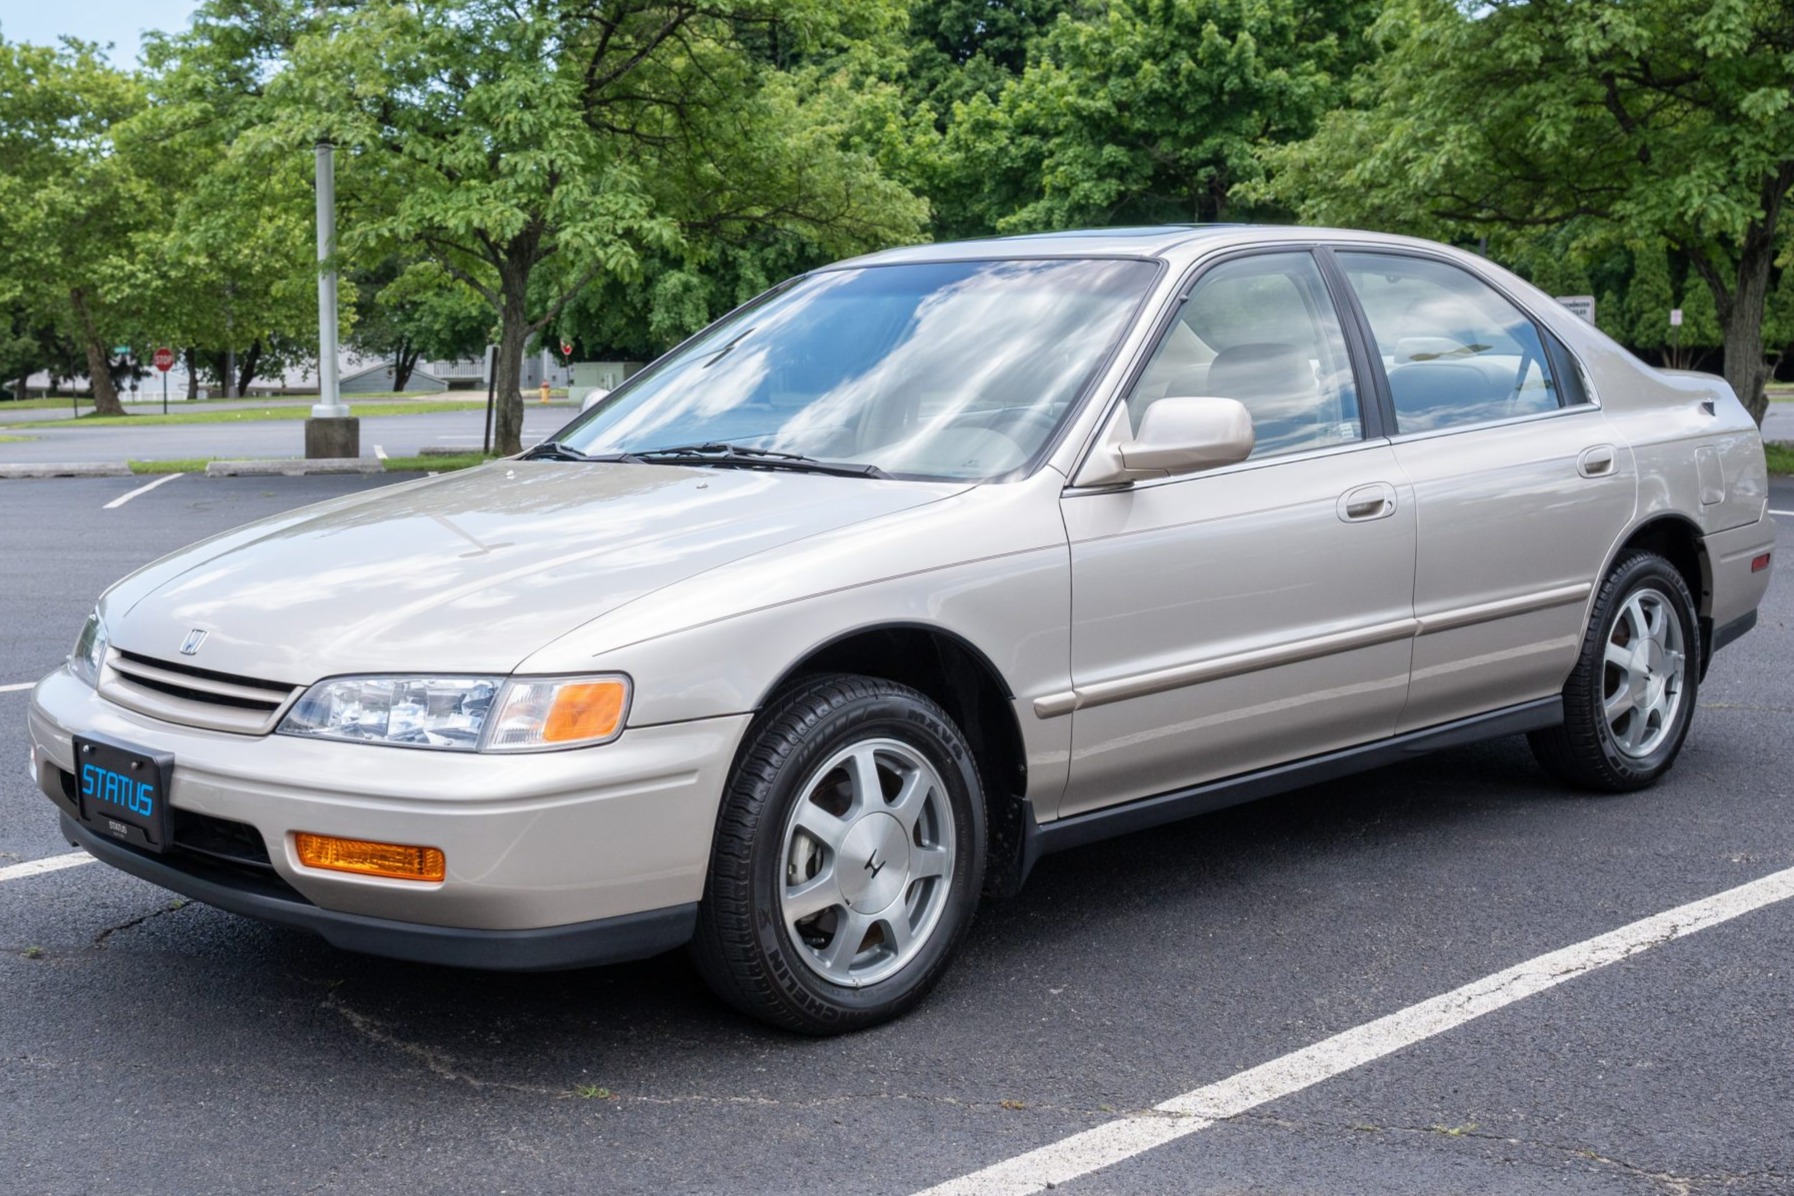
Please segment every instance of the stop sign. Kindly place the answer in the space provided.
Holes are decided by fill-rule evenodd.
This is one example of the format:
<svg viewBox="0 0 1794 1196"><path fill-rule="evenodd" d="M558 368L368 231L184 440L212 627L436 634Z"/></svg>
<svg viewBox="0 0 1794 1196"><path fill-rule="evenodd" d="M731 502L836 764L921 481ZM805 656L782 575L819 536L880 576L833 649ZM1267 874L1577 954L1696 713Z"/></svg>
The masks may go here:
<svg viewBox="0 0 1794 1196"><path fill-rule="evenodd" d="M153 365L159 370L165 372L170 370L175 360L175 355L171 348L160 347L155 350L153 357Z"/></svg>

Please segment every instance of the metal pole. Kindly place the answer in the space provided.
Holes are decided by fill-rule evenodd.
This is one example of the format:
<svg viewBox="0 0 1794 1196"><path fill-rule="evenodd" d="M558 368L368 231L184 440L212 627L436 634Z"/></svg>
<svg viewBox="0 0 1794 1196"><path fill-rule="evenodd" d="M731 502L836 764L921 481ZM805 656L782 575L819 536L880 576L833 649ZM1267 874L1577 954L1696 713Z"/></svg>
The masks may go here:
<svg viewBox="0 0 1794 1196"><path fill-rule="evenodd" d="M485 431L482 448L482 457L490 453L494 412L496 346L489 346L487 354L487 374L488 386Z"/></svg>
<svg viewBox="0 0 1794 1196"><path fill-rule="evenodd" d="M336 270L328 265L335 250L334 194L334 147L330 141L319 141L316 146L316 184L317 254L320 265L319 288L319 402L310 410L313 418L344 418L350 415L348 407L342 403L338 390L338 292Z"/></svg>
<svg viewBox="0 0 1794 1196"><path fill-rule="evenodd" d="M168 415L168 371L164 369L160 371L162 375L162 400L163 414Z"/></svg>

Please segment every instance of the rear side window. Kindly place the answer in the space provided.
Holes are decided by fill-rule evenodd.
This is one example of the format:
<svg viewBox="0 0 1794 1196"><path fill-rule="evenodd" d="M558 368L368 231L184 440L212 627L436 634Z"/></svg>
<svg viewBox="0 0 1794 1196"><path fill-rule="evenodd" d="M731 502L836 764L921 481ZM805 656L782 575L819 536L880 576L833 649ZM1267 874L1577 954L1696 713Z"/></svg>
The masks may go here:
<svg viewBox="0 0 1794 1196"><path fill-rule="evenodd" d="M1538 327L1503 296L1464 269L1431 260L1392 254L1343 252L1336 254L1370 323L1393 396L1398 433L1412 433L1484 423L1554 410L1565 404L1564 390Z"/></svg>

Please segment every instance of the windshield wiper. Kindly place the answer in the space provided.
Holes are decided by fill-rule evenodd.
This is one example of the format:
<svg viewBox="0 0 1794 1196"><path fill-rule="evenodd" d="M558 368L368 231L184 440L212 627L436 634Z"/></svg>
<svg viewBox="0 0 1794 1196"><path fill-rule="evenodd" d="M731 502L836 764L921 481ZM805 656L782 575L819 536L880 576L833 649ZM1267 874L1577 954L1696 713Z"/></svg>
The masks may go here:
<svg viewBox="0 0 1794 1196"><path fill-rule="evenodd" d="M548 460L589 461L595 459L578 450L554 440L548 440L535 445L521 455L521 460Z"/></svg>
<svg viewBox="0 0 1794 1196"><path fill-rule="evenodd" d="M844 476L887 478L888 474L875 465L829 462L807 456L716 442L637 450L627 457L641 462L766 468Z"/></svg>

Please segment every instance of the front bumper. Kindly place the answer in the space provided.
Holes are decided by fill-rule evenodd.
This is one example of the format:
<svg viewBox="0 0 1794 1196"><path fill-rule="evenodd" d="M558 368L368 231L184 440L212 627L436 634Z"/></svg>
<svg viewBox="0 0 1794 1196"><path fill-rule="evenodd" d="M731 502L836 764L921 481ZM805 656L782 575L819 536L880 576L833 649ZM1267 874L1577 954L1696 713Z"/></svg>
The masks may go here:
<svg viewBox="0 0 1794 1196"><path fill-rule="evenodd" d="M64 814L61 826L69 841L114 867L212 906L260 920L312 931L341 949L417 962L507 971L544 971L599 965L643 958L683 945L693 936L697 915L697 903L555 927L515 930L486 930L431 926L326 910L276 886L258 885L244 871L187 861L178 864L102 836Z"/></svg>
<svg viewBox="0 0 1794 1196"><path fill-rule="evenodd" d="M506 968L563 967L651 953L687 939L706 874L718 805L747 715L632 729L612 744L570 751L504 756L425 751L274 736L251 737L170 725L118 707L60 668L36 686L28 719L32 759L40 787L64 816L71 838L111 864L208 903L267 920L308 927L344 947L405 958ZM175 849L160 856L124 847L79 824L72 793L73 735L79 732L175 756L168 802L176 820ZM365 877L306 868L292 845L297 831L436 847L444 851L447 875L439 884ZM266 850L261 860L231 845L222 856L207 853L221 828L250 828Z"/></svg>

